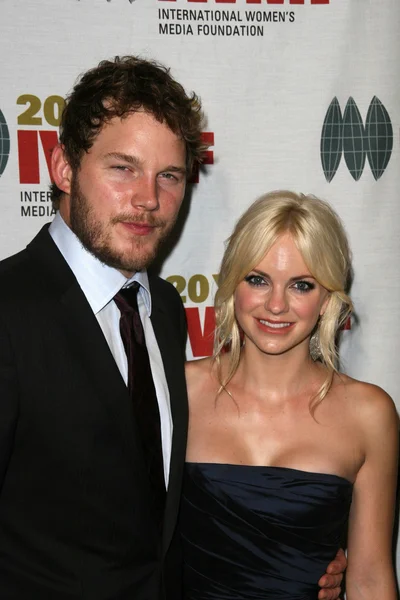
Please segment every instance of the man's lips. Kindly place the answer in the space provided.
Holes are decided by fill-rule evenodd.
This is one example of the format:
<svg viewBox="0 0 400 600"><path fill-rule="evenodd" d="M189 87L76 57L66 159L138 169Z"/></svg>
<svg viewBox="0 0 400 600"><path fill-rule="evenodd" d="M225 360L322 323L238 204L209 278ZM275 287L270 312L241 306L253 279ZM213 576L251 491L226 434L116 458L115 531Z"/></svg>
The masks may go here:
<svg viewBox="0 0 400 600"><path fill-rule="evenodd" d="M147 223L137 222L121 221L121 224L131 233L135 235L144 236L150 235L157 227L157 225Z"/></svg>

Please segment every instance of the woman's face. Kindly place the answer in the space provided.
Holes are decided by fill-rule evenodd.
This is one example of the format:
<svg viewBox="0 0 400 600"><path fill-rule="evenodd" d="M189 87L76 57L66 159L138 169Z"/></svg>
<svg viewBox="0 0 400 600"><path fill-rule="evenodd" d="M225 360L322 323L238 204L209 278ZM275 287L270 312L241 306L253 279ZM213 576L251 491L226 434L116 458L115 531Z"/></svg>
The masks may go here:
<svg viewBox="0 0 400 600"><path fill-rule="evenodd" d="M244 333L245 343L254 346L264 353L279 355L298 347L304 347L308 349L309 339L320 315L324 313L329 300L329 292L317 282L311 274L305 263L290 234L286 233L279 238L255 269L250 272L238 286L235 293L235 314L238 322Z"/></svg>

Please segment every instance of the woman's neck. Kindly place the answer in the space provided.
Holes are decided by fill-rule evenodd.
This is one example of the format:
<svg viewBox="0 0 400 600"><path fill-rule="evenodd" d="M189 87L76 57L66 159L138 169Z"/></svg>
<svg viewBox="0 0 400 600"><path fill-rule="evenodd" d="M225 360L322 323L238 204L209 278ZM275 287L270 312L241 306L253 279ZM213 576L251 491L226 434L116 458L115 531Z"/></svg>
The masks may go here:
<svg viewBox="0 0 400 600"><path fill-rule="evenodd" d="M264 354L250 344L246 344L242 350L239 366L232 381L233 385L239 387L245 391L262 395L271 399L284 400L305 392L307 390L321 384L324 377L324 367L319 363L315 363L310 357L307 344L300 345L288 352L278 355Z"/></svg>

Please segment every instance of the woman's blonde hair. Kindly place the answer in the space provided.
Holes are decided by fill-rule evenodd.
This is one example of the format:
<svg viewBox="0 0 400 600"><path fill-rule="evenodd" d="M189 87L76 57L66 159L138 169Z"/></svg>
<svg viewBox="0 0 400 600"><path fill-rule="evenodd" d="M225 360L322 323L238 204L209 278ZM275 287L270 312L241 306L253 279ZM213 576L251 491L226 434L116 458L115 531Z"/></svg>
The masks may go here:
<svg viewBox="0 0 400 600"><path fill-rule="evenodd" d="M313 359L321 361L327 369L327 377L314 398L318 404L327 394L338 366L337 334L351 313L352 303L346 292L350 283L351 259L347 237L341 220L332 208L325 202L311 195L296 194L290 191L275 191L262 196L252 204L240 218L228 242L221 264L217 291L215 299L216 325L214 348L214 358L217 364L220 383L219 393L224 390L238 368L241 345L241 333L235 317L234 296L237 287L247 274L255 268L282 234L290 233L310 272L317 282L331 293L324 314L320 317L311 341ZM228 369L222 378L220 359L221 353L229 346Z"/></svg>

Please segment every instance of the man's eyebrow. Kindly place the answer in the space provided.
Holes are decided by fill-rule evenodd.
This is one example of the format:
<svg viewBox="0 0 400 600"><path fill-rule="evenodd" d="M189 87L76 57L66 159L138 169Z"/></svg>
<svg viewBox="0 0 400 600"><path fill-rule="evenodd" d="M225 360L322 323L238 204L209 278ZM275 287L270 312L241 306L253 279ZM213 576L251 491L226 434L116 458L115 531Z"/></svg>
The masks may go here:
<svg viewBox="0 0 400 600"><path fill-rule="evenodd" d="M138 166L142 163L141 162L138 158L132 155L127 154L118 152L111 152L104 155L104 158L109 159L107 158L112 158L125 162L134 166Z"/></svg>
<svg viewBox="0 0 400 600"><path fill-rule="evenodd" d="M177 172L182 174L185 175L187 174L187 170L186 167L177 166L173 165L170 165L160 171L163 172Z"/></svg>
<svg viewBox="0 0 400 600"><path fill-rule="evenodd" d="M133 166L141 166L142 162L136 157L132 155L127 154L118 152L111 152L104 155L104 159L112 158L121 161L125 162ZM188 170L183 166L169 165L167 167L161 170L161 172L177 172L186 175Z"/></svg>

